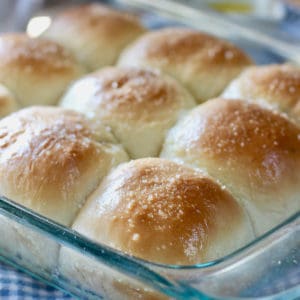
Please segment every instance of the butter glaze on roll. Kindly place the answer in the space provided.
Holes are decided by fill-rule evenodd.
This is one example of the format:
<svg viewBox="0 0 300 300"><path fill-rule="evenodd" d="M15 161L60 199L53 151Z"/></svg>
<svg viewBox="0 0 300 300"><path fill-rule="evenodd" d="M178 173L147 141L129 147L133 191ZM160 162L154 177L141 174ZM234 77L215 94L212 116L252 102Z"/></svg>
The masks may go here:
<svg viewBox="0 0 300 300"><path fill-rule="evenodd" d="M300 123L300 68L296 66L285 64L287 65L277 65L259 66L251 67L242 72L239 77L234 80L226 89L221 97L228 98L240 98L266 105L288 114L291 118Z"/></svg>
<svg viewBox="0 0 300 300"><path fill-rule="evenodd" d="M191 95L173 79L166 76L150 70L133 68L126 68L108 67L101 70L96 73L90 74L74 83L70 88L62 100L60 105L82 112L93 119L100 120L111 127L114 133L124 146L132 158L137 158L151 156L158 156L167 130L172 127L180 116L187 110L193 108L196 104Z"/></svg>
<svg viewBox="0 0 300 300"><path fill-rule="evenodd" d="M56 104L71 81L83 74L83 70L69 52L54 42L42 39L32 39L24 34L2 34L0 37L0 82L7 86L14 95L20 106Z"/></svg>
<svg viewBox="0 0 300 300"><path fill-rule="evenodd" d="M1 118L15 111L19 108L19 106L16 100L12 94L5 86L0 83L0 118Z"/></svg>
<svg viewBox="0 0 300 300"><path fill-rule="evenodd" d="M145 29L134 15L112 9L103 5L92 3L93 4L81 5L70 8L60 13L53 19L50 28L42 35L46 37L54 40L72 51L81 63L82 63L91 71L95 70L104 66L114 64L123 48L143 33Z"/></svg>
<svg viewBox="0 0 300 300"><path fill-rule="evenodd" d="M129 45L121 55L118 64L122 66L133 66L157 68L179 80L192 94L199 103L211 98L219 95L231 80L237 76L245 67L251 64L250 58L235 46L230 43L204 33L195 30L182 28L167 28L147 33L136 40L133 44Z"/></svg>
<svg viewBox="0 0 300 300"><path fill-rule="evenodd" d="M224 99L214 99L192 110L187 117L170 130L164 145L161 157L183 162L203 170L208 173L214 178L219 179L246 208L251 218L257 235L262 234L286 219L300 209L300 128L280 114L242 100L225 101Z"/></svg>
<svg viewBox="0 0 300 300"><path fill-rule="evenodd" d="M193 169L167 160L156 158L144 158L120 165L107 176L89 198L77 217L72 228L90 239L107 245L134 256L153 262L166 264L189 265L206 262L226 255L243 246L254 238L252 227L243 209L229 193L212 179ZM136 290L127 279L96 266L92 261L66 248L62 248L60 255L60 270L69 277L77 280L82 284L89 287L93 291L109 290L110 285L122 295L109 294L108 299L135 299ZM162 299L158 297L150 297L151 293L140 288L138 294L141 299Z"/></svg>
<svg viewBox="0 0 300 300"><path fill-rule="evenodd" d="M1 194L52 219L65 225L70 225L78 210L84 202L89 193L93 190L112 166L127 159L125 152L115 141L110 132L98 122L98 124L92 124L81 114L61 108L47 107L32 107L20 111L0 120L0 190Z"/></svg>
<svg viewBox="0 0 300 300"><path fill-rule="evenodd" d="M32 107L14 113L0 121L0 194L40 214L66 226L70 225L88 196L96 187L107 172L118 163L126 161L128 157L121 146L117 145L111 133L100 124L92 124L81 114L60 108L48 107ZM41 268L54 267L57 262L58 247L56 243L3 216L0 216L0 246L11 254L21 256L26 263L37 265Z"/></svg>
<svg viewBox="0 0 300 300"><path fill-rule="evenodd" d="M97 190L92 194L74 222L72 228L94 240L101 242L135 256L158 263L186 265L209 261L223 256L244 245L252 238L251 226L243 210L231 195L213 180L192 169L167 160L156 158L144 158L121 165L108 175Z"/></svg>

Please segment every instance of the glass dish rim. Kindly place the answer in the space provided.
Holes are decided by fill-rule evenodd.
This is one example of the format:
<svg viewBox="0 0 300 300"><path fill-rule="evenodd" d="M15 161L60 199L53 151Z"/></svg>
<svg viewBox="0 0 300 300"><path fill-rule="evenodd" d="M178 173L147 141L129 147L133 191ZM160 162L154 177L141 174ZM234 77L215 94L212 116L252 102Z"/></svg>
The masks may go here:
<svg viewBox="0 0 300 300"><path fill-rule="evenodd" d="M93 242L86 237L71 229L37 213L7 198L0 195L0 215L3 215L43 235L49 237L61 246L66 246L100 263L137 281L147 285L155 290L177 299L190 299L219 300L224 298L218 298L206 294L202 291L185 282L180 279L171 279L165 274L161 274L159 270L180 272L189 271L195 271L208 270L211 268L224 265L225 269L228 262L232 265L236 262L240 261L240 256L245 257L250 253L253 254L260 251L260 245L269 240L275 235L279 233L278 239L288 230L293 228L292 224L300 222L300 210L289 218L263 235L257 238L247 245L224 257L207 263L184 266L180 265L175 265L161 264L144 260L130 255L118 250L102 244ZM55 277L50 281L28 268L22 269L39 279L74 296L74 294L66 288L66 284L59 281L56 273L58 264L49 272ZM284 295L291 290L281 291ZM19 265L15 262L7 261L12 264Z"/></svg>
<svg viewBox="0 0 300 300"><path fill-rule="evenodd" d="M100 254L103 254L102 250L111 252L117 256L121 256L127 260L134 260L134 261L144 265L150 265L155 267L164 268L171 270L189 270L193 269L197 270L217 266L229 260L233 259L237 256L263 242L271 236L285 228L300 218L300 210L296 212L288 218L262 235L256 238L244 246L225 256L208 262L189 265L166 264L153 262L140 258L131 255L101 243L95 242L81 234L71 228L58 223L32 210L21 205L6 197L0 195L0 212L4 210L4 215L9 217L21 224L25 223L29 227L51 236L52 239L56 240L61 244L66 244L77 250L82 250L89 255L97 258L99 256L94 253L89 253L89 247L82 248L75 246L64 236L74 236L72 239L80 244L86 243L93 248L98 248ZM64 234L55 235L61 231L64 231Z"/></svg>
<svg viewBox="0 0 300 300"><path fill-rule="evenodd" d="M215 25L205 29L210 33L218 35L219 30L224 33L224 28L226 28L228 32L234 32L234 36L250 41L267 48L271 48L276 53L285 58L289 62L300 64L299 45L293 45L278 38L276 38L264 33L247 27L235 22L226 16L217 12L208 9L204 11L198 8L196 9L192 4L180 2L176 0L157 0L153 1L143 0L114 0L115 2L151 11L154 11L158 14L165 16L196 29L202 30L201 23L205 20L210 24Z"/></svg>

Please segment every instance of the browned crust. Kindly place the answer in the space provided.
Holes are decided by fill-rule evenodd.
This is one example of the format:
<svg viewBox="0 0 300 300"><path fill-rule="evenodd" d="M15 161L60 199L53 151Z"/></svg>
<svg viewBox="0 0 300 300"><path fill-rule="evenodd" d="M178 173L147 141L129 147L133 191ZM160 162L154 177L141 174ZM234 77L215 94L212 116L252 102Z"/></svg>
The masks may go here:
<svg viewBox="0 0 300 300"><path fill-rule="evenodd" d="M239 174L246 180L253 184L255 181L255 186L273 189L284 180L287 181L296 176L294 170L298 170L300 159L300 129L294 124L279 114L272 111L250 103L240 100L233 100L215 99L208 102L194 110L190 115L185 127L181 129L183 131L176 137L182 146L187 157L191 156L191 160L196 157L204 159L212 160L216 162L221 161L220 168L227 168L228 175L232 170L232 176Z"/></svg>
<svg viewBox="0 0 300 300"><path fill-rule="evenodd" d="M133 44L133 48L136 47L140 50L136 52L137 57L143 57L154 61L160 59L162 64L167 64L182 63L190 60L194 62L201 62L201 69L204 66L231 66L245 64L251 64L250 58L241 50L228 42L198 31L190 29L178 28L169 28L146 33Z"/></svg>
<svg viewBox="0 0 300 300"><path fill-rule="evenodd" d="M265 100L270 103L278 106L282 110L286 112L295 112L297 115L297 109L300 105L300 68L290 65L269 65L267 66L262 66L252 67L243 72L238 80L241 91L241 96L251 100ZM300 117L300 111L298 111L298 117Z"/></svg>
<svg viewBox="0 0 300 300"><path fill-rule="evenodd" d="M93 182L86 179L87 174L94 175L95 163L104 163L106 159L110 159L108 154L100 149L89 124L83 115L72 111L53 107L33 107L16 112L0 121L0 148L1 152L0 159L0 189L2 194L38 212L57 220L56 212L60 209L67 211L61 213L67 216L72 215L69 211L76 211L82 203L81 196L75 193L77 185L90 189L87 182ZM67 223L70 221L59 219L60 222Z"/></svg>
<svg viewBox="0 0 300 300"><path fill-rule="evenodd" d="M50 76L58 74L72 74L78 72L77 68L77 64L72 55L62 47L54 42L42 39L32 39L24 34L4 34L0 36L0 66L3 70L7 69L11 72L18 71L28 75L45 76ZM2 78L6 74L0 74Z"/></svg>
<svg viewBox="0 0 300 300"><path fill-rule="evenodd" d="M100 116L103 120L107 119L110 120L114 114L119 120L123 119L127 122L131 120L146 122L153 122L156 120L161 120L163 114L169 115L174 110L185 107L184 100L192 102L191 96L180 86L173 79L163 76L156 72L144 69L130 68L123 68L107 67L96 73L89 75L77 82L82 85L88 85L94 91L93 95L89 98L85 104L88 110L94 110L95 116Z"/></svg>
<svg viewBox="0 0 300 300"><path fill-rule="evenodd" d="M110 40L117 39L122 36L125 32L134 31L138 31L142 32L145 31L138 18L132 14L115 10L103 5L96 3L89 4L77 5L62 12L54 18L53 23L56 27L64 28L65 26L69 27L70 26L77 29L79 33L87 34L91 33L100 34Z"/></svg>
<svg viewBox="0 0 300 300"><path fill-rule="evenodd" d="M216 237L221 231L223 235L231 234L231 229L244 221L241 209L231 195L210 179L191 169L166 160L155 158L147 158L133 161L120 167L110 174L103 183L101 189L96 192L96 198L92 197L73 226L77 230L87 233L91 232L97 232L95 236L90 237L108 244L132 255L156 262L176 264L193 264L205 260L208 247L215 242ZM90 216L88 220L85 216Z"/></svg>

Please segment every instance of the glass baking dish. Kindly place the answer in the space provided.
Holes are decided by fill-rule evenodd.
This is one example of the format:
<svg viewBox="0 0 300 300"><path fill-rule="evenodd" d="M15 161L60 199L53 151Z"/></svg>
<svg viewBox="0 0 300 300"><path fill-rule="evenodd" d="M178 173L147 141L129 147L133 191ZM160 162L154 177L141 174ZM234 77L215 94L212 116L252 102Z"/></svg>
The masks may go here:
<svg viewBox="0 0 300 300"><path fill-rule="evenodd" d="M21 240L21 236L31 237L37 242L42 244L38 250L30 244L21 246L27 250L16 248L15 252L1 244L0 251L0 260L13 265L35 277L76 297L92 299L115 299L113 295L118 293L130 299L146 296L141 299L165 299L156 292L178 299L297 299L300 295L300 216L299 212L274 229L250 244L230 255L218 260L203 264L192 266L161 265L137 259L101 244L96 244L74 231L58 224L27 209L1 196L0 201L0 220L2 225L5 220L15 229ZM72 276L66 276L55 260L46 266L40 264L40 257L45 258L49 250L48 244L68 252L72 251L79 259L69 262L75 265L82 258L87 265L92 264L92 268L101 271L102 281L97 290L91 290L92 282L86 278L79 281ZM95 273L91 273L91 278L95 278Z"/></svg>
<svg viewBox="0 0 300 300"><path fill-rule="evenodd" d="M230 40L245 50L258 64L273 63L286 61L290 61L300 65L300 39L296 39L295 36L283 30L285 22L284 18L280 23L282 26L276 26L276 30L270 30L270 24L264 22L260 19L256 18L247 18L245 17L236 19L226 15L218 13L208 9L204 9L201 1L193 0L188 0L184 1L178 0L157 0L153 1L143 0L124 0L119 1L143 9L148 9L186 25L209 33Z"/></svg>
<svg viewBox="0 0 300 300"><path fill-rule="evenodd" d="M126 299L163 299L167 298L184 299L296 299L300 297L300 212L298 212L283 223L255 241L230 255L212 262L190 266L161 265L135 258L103 245L95 243L72 230L60 225L25 208L4 197L0 197L0 260L13 265L35 277L72 295L81 299ZM297 45L288 45L285 41L281 41L232 22L222 15L218 16L211 12L202 12L176 1L159 0L155 1L133 0L124 0L113 4L122 8L131 9L140 14L147 27L154 28L182 24L203 30L233 41L251 55L257 63L266 63L290 61L299 62L300 51ZM60 252L65 254L67 268L59 267L58 263ZM81 272L81 266L85 266L85 272Z"/></svg>

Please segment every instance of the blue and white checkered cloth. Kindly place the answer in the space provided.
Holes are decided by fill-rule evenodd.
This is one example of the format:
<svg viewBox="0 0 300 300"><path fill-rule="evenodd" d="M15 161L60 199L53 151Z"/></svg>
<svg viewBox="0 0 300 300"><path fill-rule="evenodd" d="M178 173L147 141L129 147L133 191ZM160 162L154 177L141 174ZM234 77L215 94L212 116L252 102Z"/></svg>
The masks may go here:
<svg viewBox="0 0 300 300"><path fill-rule="evenodd" d="M64 299L72 300L71 296L67 295L62 292L44 284L17 270L7 265L0 263L0 300L30 300L34 299L45 300L66 300Z"/></svg>

